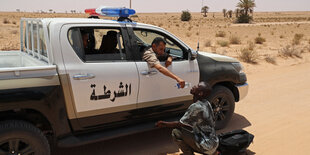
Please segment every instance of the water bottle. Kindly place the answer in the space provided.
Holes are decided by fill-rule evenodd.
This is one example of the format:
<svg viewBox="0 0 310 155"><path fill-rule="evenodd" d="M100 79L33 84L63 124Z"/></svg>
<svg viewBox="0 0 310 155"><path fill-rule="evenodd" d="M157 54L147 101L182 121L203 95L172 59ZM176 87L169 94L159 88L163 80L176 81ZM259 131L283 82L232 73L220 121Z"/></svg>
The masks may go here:
<svg viewBox="0 0 310 155"><path fill-rule="evenodd" d="M185 82L185 84L184 88L188 88L191 87L191 83L187 82ZM177 83L176 86L179 90L181 87L179 83Z"/></svg>

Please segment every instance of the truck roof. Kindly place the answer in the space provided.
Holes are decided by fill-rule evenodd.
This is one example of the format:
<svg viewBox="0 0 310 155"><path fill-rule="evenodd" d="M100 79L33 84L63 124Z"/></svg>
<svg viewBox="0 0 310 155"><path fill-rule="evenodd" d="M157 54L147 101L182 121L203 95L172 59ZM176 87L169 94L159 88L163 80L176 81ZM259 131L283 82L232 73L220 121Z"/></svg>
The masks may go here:
<svg viewBox="0 0 310 155"><path fill-rule="evenodd" d="M153 25L141 23L135 22L120 21L114 20L104 19L86 18L37 18L40 20L44 23L48 24L52 22L59 23L64 23L62 24L71 23L81 23L81 24L85 23L90 23L107 24L113 24L124 23L137 25L142 26L152 27L161 28Z"/></svg>

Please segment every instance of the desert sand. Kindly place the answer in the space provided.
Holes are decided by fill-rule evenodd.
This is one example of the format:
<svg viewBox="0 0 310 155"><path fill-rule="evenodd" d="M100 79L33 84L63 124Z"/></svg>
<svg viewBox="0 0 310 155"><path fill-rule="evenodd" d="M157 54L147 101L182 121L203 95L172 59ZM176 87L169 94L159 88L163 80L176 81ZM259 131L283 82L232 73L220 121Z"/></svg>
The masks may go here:
<svg viewBox="0 0 310 155"><path fill-rule="evenodd" d="M226 55L239 59L242 63L247 74L250 87L248 96L243 100L237 103L234 115L230 123L225 129L218 131L218 133L242 128L254 134L254 143L249 147L248 154L268 154L272 155L277 154L310 154L310 137L308 133L310 132L310 113L310 74L310 12L260 12L254 14L254 22L251 24L234 24L232 19L224 18L222 13L208 13L208 17L204 18L200 13L192 13L192 20L188 22L180 22L180 13L137 14L139 15L132 20L140 22L156 25L165 29L176 35L193 48L196 49L198 39L200 43L200 50ZM2 12L0 15L0 50L18 50L20 46L19 43L19 19L22 17L88 17L84 14L46 14L24 13L6 13ZM181 154L169 140L156 143L154 139L149 145L146 139L140 139L141 145L132 137L125 141L123 140L118 141L122 144L133 147L121 146L123 153L130 154ZM90 149L83 153L101 154L105 151L114 154L122 153L88 145ZM264 42L260 43L254 43L257 37L263 38ZM79 150L78 154L84 152L78 149L71 149L63 151L73 152ZM107 143L103 142L94 146L108 145ZM168 143L175 149L169 149ZM234 40L236 44L232 43Z"/></svg>

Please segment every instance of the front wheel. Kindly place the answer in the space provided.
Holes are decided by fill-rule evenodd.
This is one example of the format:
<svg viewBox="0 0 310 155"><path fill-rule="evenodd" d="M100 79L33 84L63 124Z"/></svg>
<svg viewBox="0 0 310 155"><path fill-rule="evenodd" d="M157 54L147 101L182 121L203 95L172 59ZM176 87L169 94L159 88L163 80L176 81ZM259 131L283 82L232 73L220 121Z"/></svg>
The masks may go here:
<svg viewBox="0 0 310 155"><path fill-rule="evenodd" d="M234 112L235 104L235 100L234 96L231 91L227 88L223 86L215 86L212 91L208 98L208 100L211 104L214 114L216 123L215 128L216 129L223 129L229 122Z"/></svg>
<svg viewBox="0 0 310 155"><path fill-rule="evenodd" d="M49 155L50 153L50 147L46 138L42 132L37 128L36 127L29 123L24 121L10 120L11 121L4 121L0 123L0 154L25 155L42 155Z"/></svg>

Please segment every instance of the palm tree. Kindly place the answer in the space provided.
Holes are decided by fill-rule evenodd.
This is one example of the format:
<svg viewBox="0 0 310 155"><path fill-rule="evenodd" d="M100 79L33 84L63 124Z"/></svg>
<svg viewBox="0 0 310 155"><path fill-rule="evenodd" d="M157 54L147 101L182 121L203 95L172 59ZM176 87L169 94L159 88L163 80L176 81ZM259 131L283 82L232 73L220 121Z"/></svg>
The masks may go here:
<svg viewBox="0 0 310 155"><path fill-rule="evenodd" d="M226 17L226 14L227 10L225 9L222 10L224 17Z"/></svg>
<svg viewBox="0 0 310 155"><path fill-rule="evenodd" d="M230 9L227 13L229 18L232 18L233 11L231 10Z"/></svg>
<svg viewBox="0 0 310 155"><path fill-rule="evenodd" d="M246 15L248 15L249 12L253 12L254 7L256 7L255 0L240 0L238 4L237 5L238 9L239 7L241 11L242 12Z"/></svg>
<svg viewBox="0 0 310 155"><path fill-rule="evenodd" d="M203 8L202 6L201 13L204 13L204 15L202 16L207 17L207 15L209 8L208 6L204 6Z"/></svg>
<svg viewBox="0 0 310 155"><path fill-rule="evenodd" d="M236 8L238 9L235 9L235 13L237 19L238 18L240 13L240 9Z"/></svg>

